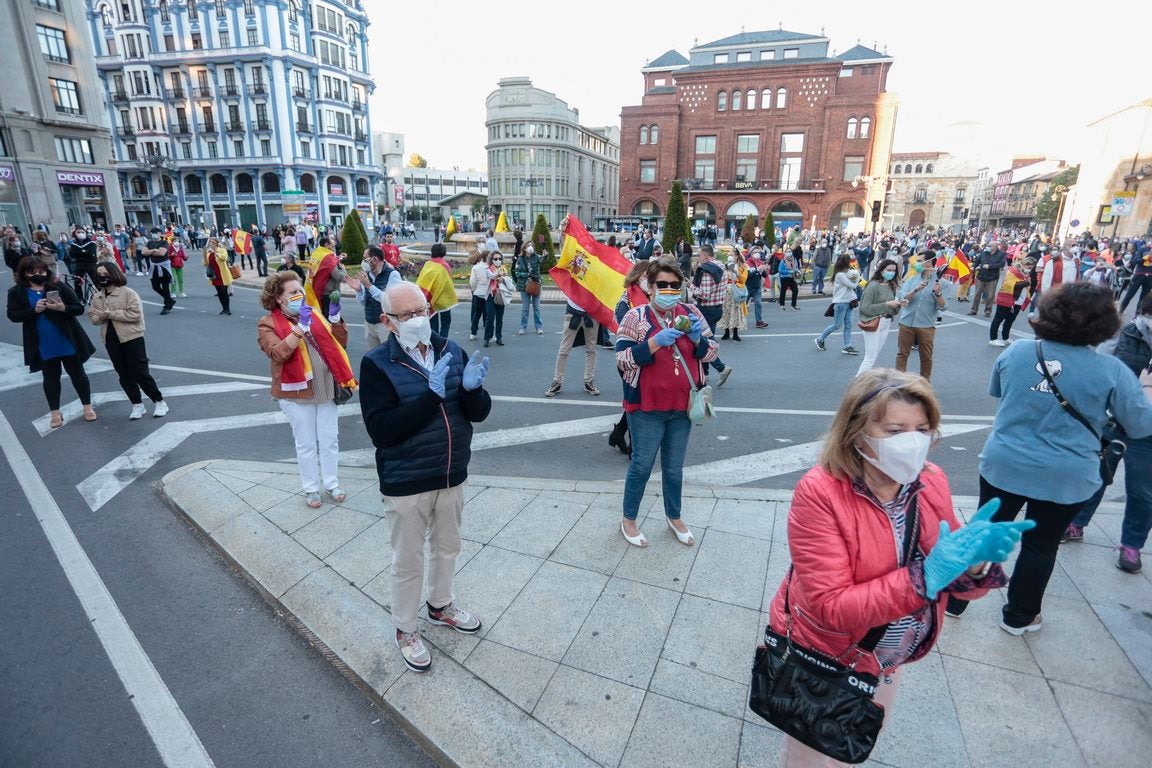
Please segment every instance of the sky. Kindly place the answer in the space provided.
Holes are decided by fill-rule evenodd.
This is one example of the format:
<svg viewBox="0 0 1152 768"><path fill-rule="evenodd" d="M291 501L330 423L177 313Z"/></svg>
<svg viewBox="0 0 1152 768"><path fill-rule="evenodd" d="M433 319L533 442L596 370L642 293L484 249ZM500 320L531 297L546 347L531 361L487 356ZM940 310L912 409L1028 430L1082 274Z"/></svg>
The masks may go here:
<svg viewBox="0 0 1152 768"><path fill-rule="evenodd" d="M378 86L370 101L373 130L405 133L406 151L421 153L433 168L486 169L485 99L501 78L524 74L577 109L584 126L618 125L621 107L641 103L641 67L670 48L687 55L689 48L737 33L779 28L829 37L831 50L839 53L859 43L894 56L887 87L900 98L894 152L945 151L1004 169L1012 155L1046 155L1075 162L1085 153L1080 139L1086 123L1152 96L1152 68L1148 64L1152 3L1116 0L1107 5L1038 3L1033 0L970 0L940 5L920 1L795 3L771 9L762 1L730 0L716 6L694 2L636 3L589 0L571 4L511 1L489 4L446 2L435 5L363 0L369 12L371 68Z"/></svg>

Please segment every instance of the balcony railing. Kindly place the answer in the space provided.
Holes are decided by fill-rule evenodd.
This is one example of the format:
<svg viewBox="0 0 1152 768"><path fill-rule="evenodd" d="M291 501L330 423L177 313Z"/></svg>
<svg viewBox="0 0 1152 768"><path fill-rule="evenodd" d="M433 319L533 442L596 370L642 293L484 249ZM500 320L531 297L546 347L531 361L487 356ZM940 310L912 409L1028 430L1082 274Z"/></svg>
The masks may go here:
<svg viewBox="0 0 1152 768"><path fill-rule="evenodd" d="M225 131L229 133L242 133L247 130L245 124L242 122L228 122L225 126Z"/></svg>
<svg viewBox="0 0 1152 768"><path fill-rule="evenodd" d="M356 131L354 137L357 142L368 142L368 137L366 132L360 131Z"/></svg>
<svg viewBox="0 0 1152 768"><path fill-rule="evenodd" d="M125 137L130 137L135 136L135 129L131 126L117 126L117 132L120 136Z"/></svg>
<svg viewBox="0 0 1152 768"><path fill-rule="evenodd" d="M111 100L114 102L127 102L129 99L128 93L125 91L114 91L111 96Z"/></svg>
<svg viewBox="0 0 1152 768"><path fill-rule="evenodd" d="M166 100L183 100L186 96L186 92L183 87L174 87L168 89L166 95Z"/></svg>
<svg viewBox="0 0 1152 768"><path fill-rule="evenodd" d="M187 135L191 133L191 128L189 123L185 122L180 122L172 130L173 135Z"/></svg>
<svg viewBox="0 0 1152 768"><path fill-rule="evenodd" d="M254 125L256 131L271 131L272 127L270 121L266 120L257 120Z"/></svg>
<svg viewBox="0 0 1152 768"><path fill-rule="evenodd" d="M357 98L353 98L351 102L351 107L353 111L363 111L365 108L365 103L361 100Z"/></svg>
<svg viewBox="0 0 1152 768"><path fill-rule="evenodd" d="M212 98L213 94L211 86L196 86L192 88L192 93L195 98Z"/></svg>
<svg viewBox="0 0 1152 768"><path fill-rule="evenodd" d="M248 93L252 96L268 96L268 86L264 83L256 83L248 86Z"/></svg>
<svg viewBox="0 0 1152 768"><path fill-rule="evenodd" d="M310 124L302 122L296 122L296 128L297 132L302 133L314 133L314 129Z"/></svg>
<svg viewBox="0 0 1152 768"><path fill-rule="evenodd" d="M197 124L199 132L213 134L218 132L217 126L212 120L207 122L200 122Z"/></svg>
<svg viewBox="0 0 1152 768"><path fill-rule="evenodd" d="M324 92L322 99L344 103L348 103L348 97L338 92Z"/></svg>
<svg viewBox="0 0 1152 768"><path fill-rule="evenodd" d="M292 90L293 98L310 99L311 97L311 90L306 87L293 86Z"/></svg>
<svg viewBox="0 0 1152 768"><path fill-rule="evenodd" d="M235 84L226 84L221 87L222 95L226 97L239 97L241 94L240 87Z"/></svg>

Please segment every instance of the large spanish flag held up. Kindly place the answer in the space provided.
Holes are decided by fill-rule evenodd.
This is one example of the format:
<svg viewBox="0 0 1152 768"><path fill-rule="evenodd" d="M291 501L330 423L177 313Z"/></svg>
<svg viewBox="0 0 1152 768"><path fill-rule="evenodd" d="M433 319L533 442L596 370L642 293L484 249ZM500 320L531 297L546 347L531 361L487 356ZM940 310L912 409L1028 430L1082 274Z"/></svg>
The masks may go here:
<svg viewBox="0 0 1152 768"><path fill-rule="evenodd" d="M944 272L944 276L951 278L959 285L970 279L972 273L971 264L960 249L956 249Z"/></svg>
<svg viewBox="0 0 1152 768"><path fill-rule="evenodd" d="M556 266L550 270L550 274L566 297L586 311L588 315L613 332L619 328L614 316L614 309L623 292L625 277L632 265L618 250L595 240L579 220L569 216L561 224L563 238Z"/></svg>
<svg viewBox="0 0 1152 768"><path fill-rule="evenodd" d="M234 249L236 253L240 253L246 255L252 255L252 245L250 235L245 231L241 229L237 229L233 231Z"/></svg>
<svg viewBox="0 0 1152 768"><path fill-rule="evenodd" d="M307 269L308 276L305 285L305 301L316 309L321 309L319 295L314 287L319 284L321 293L326 290L329 279L337 264L338 260L336 254L331 250L325 247L318 246L312 250Z"/></svg>

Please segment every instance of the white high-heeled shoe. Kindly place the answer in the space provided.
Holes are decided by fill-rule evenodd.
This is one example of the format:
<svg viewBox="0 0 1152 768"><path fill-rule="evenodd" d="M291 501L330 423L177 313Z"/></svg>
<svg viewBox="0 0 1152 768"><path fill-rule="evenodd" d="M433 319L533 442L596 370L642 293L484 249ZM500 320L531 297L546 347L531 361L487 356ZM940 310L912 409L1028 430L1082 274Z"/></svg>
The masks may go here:
<svg viewBox="0 0 1152 768"><path fill-rule="evenodd" d="M638 532L638 535L634 537L627 534L624 528L623 521L620 522L620 531L628 543L631 545L642 548L647 547L648 543L646 538L642 532Z"/></svg>
<svg viewBox="0 0 1152 768"><path fill-rule="evenodd" d="M665 518L668 526L672 531L680 543L690 546L694 544L694 538L692 532L688 528L683 532L679 531L672 523L671 519Z"/></svg>

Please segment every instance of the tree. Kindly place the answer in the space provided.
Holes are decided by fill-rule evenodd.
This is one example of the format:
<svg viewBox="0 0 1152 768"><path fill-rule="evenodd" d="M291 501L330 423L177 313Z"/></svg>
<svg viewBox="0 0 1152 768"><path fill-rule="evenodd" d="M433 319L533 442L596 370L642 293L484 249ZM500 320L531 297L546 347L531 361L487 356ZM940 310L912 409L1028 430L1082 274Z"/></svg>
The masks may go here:
<svg viewBox="0 0 1152 768"><path fill-rule="evenodd" d="M551 233L549 226L542 212L537 217L532 236L532 243L535 251L541 261L541 271L547 271L556 265L555 249L553 245Z"/></svg>
<svg viewBox="0 0 1152 768"><path fill-rule="evenodd" d="M746 218L743 225L740 236L744 243L752 243L755 239L756 219L753 215L749 214Z"/></svg>
<svg viewBox="0 0 1152 768"><path fill-rule="evenodd" d="M368 237L358 212L354 210L350 212L345 220L341 238L341 248L347 255L344 265L359 265L362 261L363 253L368 246Z"/></svg>
<svg viewBox="0 0 1152 768"><path fill-rule="evenodd" d="M1072 186L1077 182L1080 166L1078 165L1060 172L1051 180L1048 187L1037 201L1035 218L1038 223L1054 223L1058 214L1061 199L1067 188Z"/></svg>
<svg viewBox="0 0 1152 768"><path fill-rule="evenodd" d="M770 210L767 215L766 224L764 228L764 238L765 242L769 248L773 248L776 242L775 225L772 213Z"/></svg>
<svg viewBox="0 0 1152 768"><path fill-rule="evenodd" d="M413 153L409 155L407 166L415 168L428 168L428 161L421 155L418 153Z"/></svg>
<svg viewBox="0 0 1152 768"><path fill-rule="evenodd" d="M671 256L676 254L675 248L678 240L683 237L688 243L692 242L691 232L686 213L681 183L678 179L672 185L668 200L661 243L665 253Z"/></svg>

